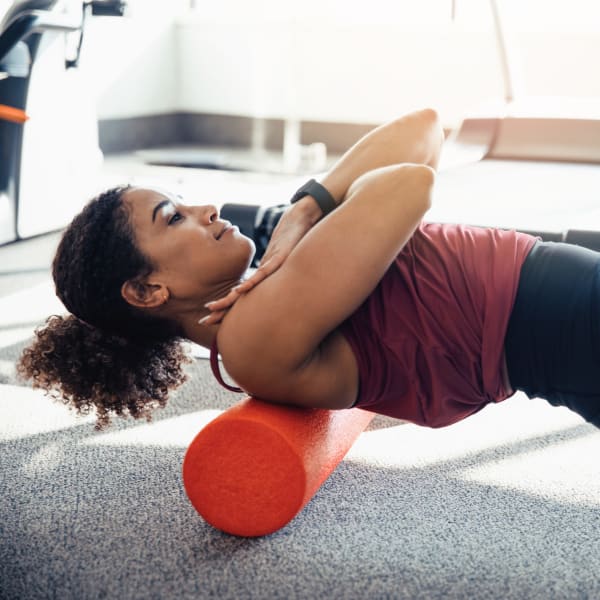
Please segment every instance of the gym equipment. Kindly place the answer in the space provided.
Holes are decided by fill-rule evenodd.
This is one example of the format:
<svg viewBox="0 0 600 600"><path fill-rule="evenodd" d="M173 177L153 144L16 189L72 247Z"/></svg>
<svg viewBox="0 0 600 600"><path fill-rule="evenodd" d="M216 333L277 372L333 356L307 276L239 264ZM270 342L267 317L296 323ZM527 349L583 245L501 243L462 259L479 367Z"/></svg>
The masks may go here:
<svg viewBox="0 0 600 600"><path fill-rule="evenodd" d="M97 173L103 159L98 144L97 121L92 99L88 95L77 68L79 60L86 15L122 16L125 4L118 0L91 1L19 0L9 4L4 13L0 12L0 244L58 229L68 222L95 189Z"/></svg>
<svg viewBox="0 0 600 600"><path fill-rule="evenodd" d="M449 141L475 160L486 159L504 159L600 163L600 113L595 102L580 102L557 98L529 98L517 80L516 73L520 71L518 53L510 42L499 1L489 0L493 20L504 91L504 101L493 109L488 108L480 114L465 118Z"/></svg>
<svg viewBox="0 0 600 600"><path fill-rule="evenodd" d="M250 267L254 268L258 267L270 240L271 236L283 213L290 205L278 205L267 207L256 205L236 204L228 203L223 205L220 214L222 218L229 221L238 227L241 233L254 241L256 251ZM593 230L565 229L564 231L545 231L520 227L519 230L530 235L538 236L545 241L562 242L574 244L589 248L596 251L600 251L600 232Z"/></svg>
<svg viewBox="0 0 600 600"><path fill-rule="evenodd" d="M270 207L264 207L257 205L248 205L228 203L222 206L220 213L221 218L229 221L238 227L241 233L254 241L256 250L251 267L257 267L266 249L272 234L282 215L289 205L277 205Z"/></svg>
<svg viewBox="0 0 600 600"><path fill-rule="evenodd" d="M187 450L183 464L183 479L186 492L192 504L204 519L216 528L230 534L246 537L262 536L275 532L293 519L309 501L346 454L356 439L373 418L374 414L360 409L332 410L299 408L268 403L249 397L226 411L201 430Z"/></svg>
<svg viewBox="0 0 600 600"><path fill-rule="evenodd" d="M0 105L0 119L17 123L24 123L28 118L27 114L23 111L9 106L4 105Z"/></svg>

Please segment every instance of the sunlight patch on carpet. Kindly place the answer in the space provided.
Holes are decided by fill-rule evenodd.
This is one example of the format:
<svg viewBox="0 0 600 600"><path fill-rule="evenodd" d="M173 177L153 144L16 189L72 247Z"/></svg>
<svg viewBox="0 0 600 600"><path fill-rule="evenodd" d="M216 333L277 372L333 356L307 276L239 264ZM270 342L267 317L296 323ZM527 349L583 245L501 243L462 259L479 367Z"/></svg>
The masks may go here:
<svg viewBox="0 0 600 600"><path fill-rule="evenodd" d="M600 434L592 429L589 434L578 438L550 445L501 460L486 463L469 468L456 476L460 480L528 493L533 496L569 504L596 508L600 507L600 480L598 476L598 456L600 456Z"/></svg>
<svg viewBox="0 0 600 600"><path fill-rule="evenodd" d="M567 409L552 407L542 400L530 400L520 394L501 403L487 406L482 411L448 427L434 429L408 424L389 428L366 431L359 438L347 456L348 460L385 467L412 468L447 463L449 469L454 464L463 464L467 461L485 461L489 454L500 451L510 455L514 452L521 453L520 445L540 445L546 437L558 436L582 425L583 419Z"/></svg>
<svg viewBox="0 0 600 600"><path fill-rule="evenodd" d="M124 446L187 447L203 427L223 412L211 409L198 411L170 418L158 420L118 431L109 431L94 436L81 442L82 445L93 446Z"/></svg>
<svg viewBox="0 0 600 600"><path fill-rule="evenodd" d="M14 440L79 426L88 423L95 423L95 417L91 415L85 416L79 416L73 411L45 395L43 391L12 385L1 385L0 389L1 393L0 408L0 441Z"/></svg>

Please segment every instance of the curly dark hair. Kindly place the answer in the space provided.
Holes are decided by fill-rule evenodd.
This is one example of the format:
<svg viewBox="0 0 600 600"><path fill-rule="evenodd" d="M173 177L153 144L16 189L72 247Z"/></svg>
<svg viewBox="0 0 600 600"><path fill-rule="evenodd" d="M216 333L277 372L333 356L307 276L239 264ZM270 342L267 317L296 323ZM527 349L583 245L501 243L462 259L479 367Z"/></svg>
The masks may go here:
<svg viewBox="0 0 600 600"><path fill-rule="evenodd" d="M53 276L57 295L71 314L64 316L52 316L35 333L36 339L23 353L17 366L18 374L25 379L32 379L34 388L42 388L52 397L74 408L81 414L87 414L95 408L97 416L96 428L101 429L110 423L110 414L150 419L151 411L158 406L164 407L170 390L182 384L186 379L182 364L190 361L182 345L182 333L174 323L162 318L152 317L131 306L120 296L123 282L151 273L152 265L136 246L127 208L121 199L130 186L121 186L109 190L92 199L74 219L61 238L53 263Z"/></svg>

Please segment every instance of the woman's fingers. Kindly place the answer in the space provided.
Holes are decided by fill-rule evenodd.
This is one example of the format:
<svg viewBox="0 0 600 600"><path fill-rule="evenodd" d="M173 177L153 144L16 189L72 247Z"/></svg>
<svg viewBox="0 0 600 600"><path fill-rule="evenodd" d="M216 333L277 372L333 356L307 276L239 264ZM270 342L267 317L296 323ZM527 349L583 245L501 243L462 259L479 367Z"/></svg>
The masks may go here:
<svg viewBox="0 0 600 600"><path fill-rule="evenodd" d="M233 287L227 295L214 301L206 303L204 307L208 308L211 312L215 312L225 310L231 307L240 296L240 292L236 291L237 287Z"/></svg>
<svg viewBox="0 0 600 600"><path fill-rule="evenodd" d="M262 274L263 278L265 278L273 273L280 268L284 261L286 256L282 253L274 253L262 266Z"/></svg>
<svg viewBox="0 0 600 600"><path fill-rule="evenodd" d="M249 278L234 288L232 288L241 294L246 293L278 269L284 261L275 256L265 262L263 262Z"/></svg>
<svg viewBox="0 0 600 600"><path fill-rule="evenodd" d="M203 325L211 325L215 324L220 323L228 311L226 310L221 310L219 311L215 311L210 313L206 316L202 318L198 321L198 324Z"/></svg>

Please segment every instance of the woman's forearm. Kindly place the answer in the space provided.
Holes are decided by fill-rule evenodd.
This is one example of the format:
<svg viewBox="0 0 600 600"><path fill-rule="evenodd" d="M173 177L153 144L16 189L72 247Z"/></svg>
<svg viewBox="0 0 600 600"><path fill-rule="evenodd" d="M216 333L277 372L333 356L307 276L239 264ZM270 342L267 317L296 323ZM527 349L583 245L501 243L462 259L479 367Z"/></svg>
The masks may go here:
<svg viewBox="0 0 600 600"><path fill-rule="evenodd" d="M380 126L370 132L350 148L332 168L321 181L339 204L343 201L349 188L357 178L374 169L402 163L426 164L436 170L444 138L443 130L436 112L431 109L425 109L405 116Z"/></svg>
<svg viewBox="0 0 600 600"><path fill-rule="evenodd" d="M444 139L444 134L437 113L431 109L423 109L377 127L359 140L343 155L321 180L322 185L330 192L337 204L341 204L345 199L348 191L353 183L361 176L375 169L401 163L424 164L436 170ZM294 216L303 222L307 231L323 217L321 210L314 200L308 196L296 203Z"/></svg>

